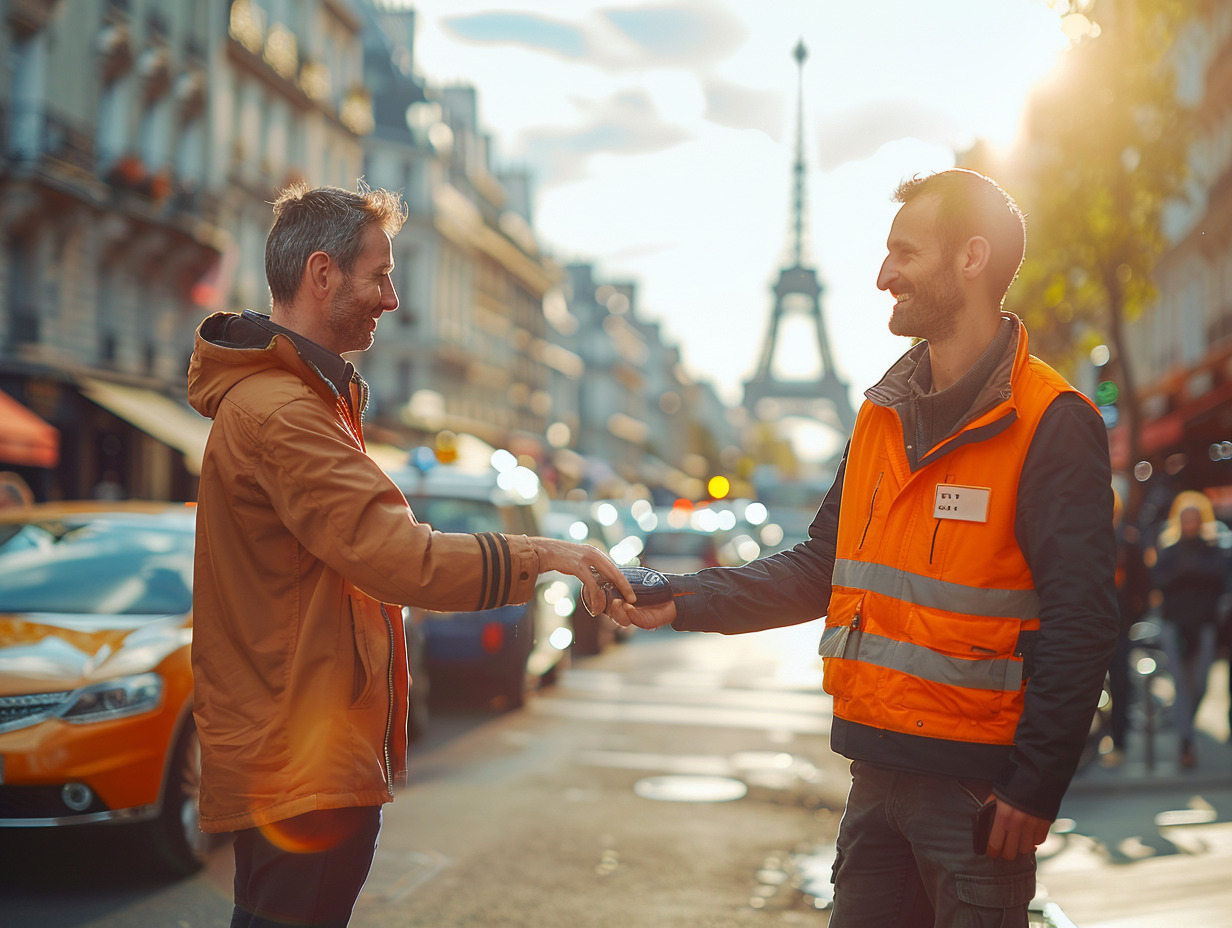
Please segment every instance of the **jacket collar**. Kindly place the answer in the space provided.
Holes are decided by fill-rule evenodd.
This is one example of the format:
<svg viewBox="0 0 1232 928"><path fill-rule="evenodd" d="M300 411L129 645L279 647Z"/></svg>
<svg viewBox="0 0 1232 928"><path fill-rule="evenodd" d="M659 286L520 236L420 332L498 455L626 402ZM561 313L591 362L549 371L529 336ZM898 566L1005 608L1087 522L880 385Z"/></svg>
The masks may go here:
<svg viewBox="0 0 1232 928"><path fill-rule="evenodd" d="M256 325L270 334L285 335L294 345L302 360L314 368L321 377L333 386L335 392L344 397L350 397L350 385L359 377L354 367L339 355L327 349L299 333L272 322L269 315L246 309L242 314L242 318Z"/></svg>
<svg viewBox="0 0 1232 928"><path fill-rule="evenodd" d="M1013 401L1013 379L1029 361L1027 333L1020 319L1012 314L1003 312L1002 317L1011 321L1013 328L1009 345L951 434L917 460L911 470L917 470L961 444L986 438L1001 431L1018 417ZM890 368L879 382L865 391L866 398L873 404L891 409L898 414L905 436L914 435L916 406L912 399L914 394L921 391L920 382L931 382L931 372L920 366L929 364L928 343L923 341L910 349Z"/></svg>
<svg viewBox="0 0 1232 928"><path fill-rule="evenodd" d="M893 408L910 399L914 393L923 392L921 383L931 383L931 364L928 341L921 341L906 352L883 376L879 382L865 391L865 397L876 405ZM1026 331L1019 318L1010 313L1002 313L1002 317L1011 321L1014 326L1009 345L992 373L978 393L967 418L974 418L1012 396L1012 373L1018 364L1026 362Z"/></svg>

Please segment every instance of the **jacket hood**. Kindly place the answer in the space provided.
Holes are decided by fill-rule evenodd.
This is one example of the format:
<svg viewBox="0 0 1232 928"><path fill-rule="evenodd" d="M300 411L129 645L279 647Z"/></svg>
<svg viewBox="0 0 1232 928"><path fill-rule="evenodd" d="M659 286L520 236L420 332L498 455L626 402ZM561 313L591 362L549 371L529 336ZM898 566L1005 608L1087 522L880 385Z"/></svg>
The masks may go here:
<svg viewBox="0 0 1232 928"><path fill-rule="evenodd" d="M307 354L321 353L318 359L324 366L335 360L349 379L354 370L346 362L305 340L306 351L297 346L295 335L270 324L267 317L247 312L243 314L219 313L206 317L197 330L194 350L188 373L188 398L190 405L206 418L214 419L224 397L239 382L257 373L274 368L283 368L306 382L332 405L342 392Z"/></svg>

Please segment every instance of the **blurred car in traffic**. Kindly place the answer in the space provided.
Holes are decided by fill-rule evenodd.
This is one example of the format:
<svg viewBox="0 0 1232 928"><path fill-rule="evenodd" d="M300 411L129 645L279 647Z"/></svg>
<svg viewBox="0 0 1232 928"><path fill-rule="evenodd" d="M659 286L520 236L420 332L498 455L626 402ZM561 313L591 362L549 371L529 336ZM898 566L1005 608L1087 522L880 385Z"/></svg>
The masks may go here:
<svg viewBox="0 0 1232 928"><path fill-rule="evenodd" d="M730 527L721 527L718 512L677 506L656 508L652 515L638 521L646 531L640 556L642 565L666 573L688 574L709 567L733 565L737 560L722 550L730 537L730 529L736 523L733 517Z"/></svg>
<svg viewBox="0 0 1232 928"><path fill-rule="evenodd" d="M623 536L613 510L612 517L605 520L602 512L597 512L603 504L554 500L542 517L542 531L545 536L589 544L609 555L620 566L637 564L637 549L622 545ZM609 645L626 639L631 632L618 626L604 615L591 615L581 603L580 584L575 578L566 577L576 602L574 610L570 618L574 635L573 652L580 655L600 654Z"/></svg>
<svg viewBox="0 0 1232 928"><path fill-rule="evenodd" d="M406 622L422 630L424 663L431 686L477 688L513 709L523 704L530 689L552 681L562 663L568 659L573 638L570 619L577 605L579 584L556 575L540 576L531 602L472 612L437 613L415 608L404 610ZM419 464L389 470L389 475L405 495L417 519L442 532L500 532L512 534L544 535L540 519L546 505L535 474L524 467L498 471L493 468L472 469L421 460Z"/></svg>
<svg viewBox="0 0 1232 928"><path fill-rule="evenodd" d="M199 869L212 842L198 827L199 749L191 711L192 683L190 663L194 514L185 504L84 504L39 505L0 513L0 829L123 823L142 829L158 864L181 875Z"/></svg>

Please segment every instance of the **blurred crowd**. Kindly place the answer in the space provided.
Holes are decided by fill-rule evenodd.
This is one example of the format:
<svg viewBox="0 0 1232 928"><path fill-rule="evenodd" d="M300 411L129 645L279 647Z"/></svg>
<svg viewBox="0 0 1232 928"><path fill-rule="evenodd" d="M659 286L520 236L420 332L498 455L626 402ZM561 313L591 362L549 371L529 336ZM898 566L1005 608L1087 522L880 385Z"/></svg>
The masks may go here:
<svg viewBox="0 0 1232 928"><path fill-rule="evenodd" d="M1193 721L1206 693L1211 666L1221 657L1232 657L1232 530L1216 518L1212 502L1202 491L1183 490L1174 497L1165 520L1145 530L1124 520L1121 497L1117 497L1115 514L1118 545L1117 584L1121 622L1119 638L1109 672L1110 712L1107 725L1112 747L1101 758L1106 765L1116 765L1123 760L1129 728L1129 709L1136 696L1132 684L1131 649L1134 644L1148 643L1163 655L1164 668L1176 688L1171 716L1179 737L1179 765L1189 769L1198 763Z"/></svg>

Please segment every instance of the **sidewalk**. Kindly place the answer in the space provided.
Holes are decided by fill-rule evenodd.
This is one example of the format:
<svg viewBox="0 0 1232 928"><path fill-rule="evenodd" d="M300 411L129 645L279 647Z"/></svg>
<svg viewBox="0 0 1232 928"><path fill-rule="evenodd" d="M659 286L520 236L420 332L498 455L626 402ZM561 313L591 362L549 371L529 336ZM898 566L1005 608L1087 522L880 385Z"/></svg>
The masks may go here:
<svg viewBox="0 0 1232 928"><path fill-rule="evenodd" d="M1229 740L1229 713L1228 662L1221 659L1212 666L1205 698L1200 706L1196 720L1196 766L1184 769L1179 762L1180 740L1170 720L1170 706L1163 706L1156 713L1154 738L1143 730L1144 720L1140 692L1130 715L1131 728L1124 758L1118 766L1105 766L1105 758L1096 758L1079 770L1070 786L1069 795L1081 795L1092 792L1120 792L1126 790L1167 790L1211 786L1232 786L1232 744ZM1156 693L1162 688L1166 692L1171 683L1157 680Z"/></svg>
<svg viewBox="0 0 1232 928"><path fill-rule="evenodd" d="M1062 804L1059 819L1038 854L1040 895L1057 903L1078 928L1226 928L1232 921L1232 746L1228 739L1228 662L1220 660L1211 670L1207 693L1197 715L1196 766L1183 769L1179 763L1179 742L1166 701L1158 715L1151 760L1140 704L1131 713L1131 729L1126 755L1120 765L1108 767L1097 758L1079 770Z"/></svg>

